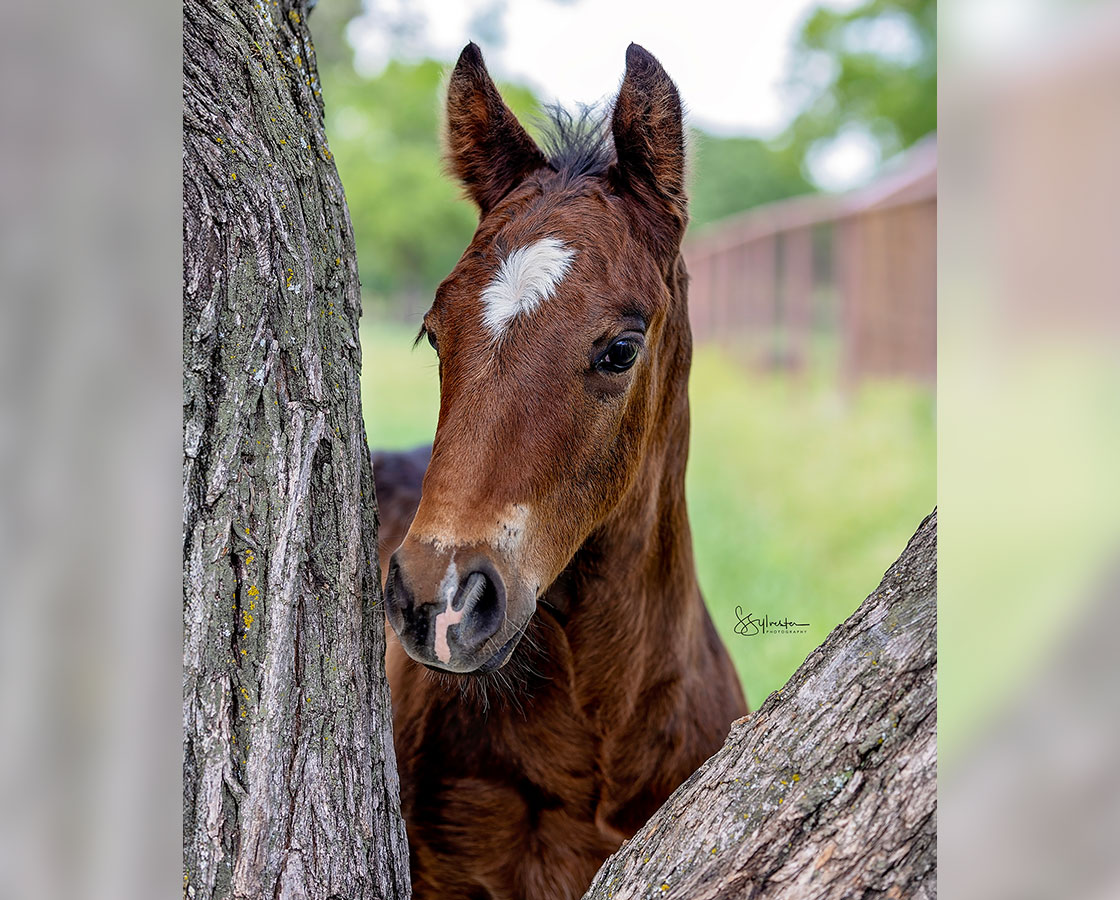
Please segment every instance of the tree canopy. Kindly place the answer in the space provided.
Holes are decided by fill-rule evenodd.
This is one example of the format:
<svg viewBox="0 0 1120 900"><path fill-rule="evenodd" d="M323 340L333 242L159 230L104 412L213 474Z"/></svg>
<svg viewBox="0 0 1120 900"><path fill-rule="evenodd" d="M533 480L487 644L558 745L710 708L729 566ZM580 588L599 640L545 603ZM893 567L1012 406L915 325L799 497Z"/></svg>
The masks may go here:
<svg viewBox="0 0 1120 900"><path fill-rule="evenodd" d="M367 296L387 301L401 314L415 314L417 305L453 267L477 224L477 213L445 170L440 151L441 88L444 66L433 59L417 63L391 62L381 74L367 79L348 66L336 66L323 74L326 115L332 150L345 185L356 235L362 283ZM701 225L749 207L813 189L801 173L796 155L771 149L765 142L751 138L721 138L693 131L692 222ZM530 132L539 135L543 107L528 88L503 83L502 95Z"/></svg>
<svg viewBox="0 0 1120 900"><path fill-rule="evenodd" d="M402 312L414 310L410 299L429 297L457 260L477 224L477 213L444 170L440 150L440 90L444 67L438 61L428 60L415 64L393 61L375 78L362 77L350 67L336 67L323 76L327 120L332 149L345 185L356 235L362 285L368 296L404 300ZM503 95L516 114L530 122L540 108L531 93L523 87L502 85Z"/></svg>
<svg viewBox="0 0 1120 900"><path fill-rule="evenodd" d="M317 10L311 21L316 37L330 143L346 190L355 231L363 294L390 315L415 319L465 247L478 220L474 209L444 170L440 147L444 62L394 60L375 77L357 73L345 34L347 23L361 10L357 0L338 0ZM691 220L696 227L752 207L815 190L807 165L814 152L853 128L869 134L882 159L906 148L936 128L936 14L934 0L870 0L845 13L822 6L808 16L796 40L790 81L800 112L783 135L772 142L749 136L727 137L692 131ZM501 84L503 96L531 133L538 133L542 105L525 86Z"/></svg>
<svg viewBox="0 0 1120 900"><path fill-rule="evenodd" d="M846 13L822 6L816 9L803 24L794 49L791 79L803 106L785 137L803 161L816 146L855 128L870 135L882 160L906 148L936 129L936 0L869 0Z"/></svg>

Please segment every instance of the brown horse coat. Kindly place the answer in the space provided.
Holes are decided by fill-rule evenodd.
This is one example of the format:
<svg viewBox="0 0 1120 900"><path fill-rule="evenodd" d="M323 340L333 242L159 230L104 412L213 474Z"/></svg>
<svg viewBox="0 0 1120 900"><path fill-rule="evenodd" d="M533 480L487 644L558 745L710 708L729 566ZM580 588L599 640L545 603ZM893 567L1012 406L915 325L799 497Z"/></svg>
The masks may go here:
<svg viewBox="0 0 1120 900"><path fill-rule="evenodd" d="M709 617L697 584L684 490L689 430L687 384L691 353L685 268L678 250L687 220L682 117L676 88L653 56L631 44L625 78L611 115L610 133L570 129L546 157L505 107L473 43L464 50L448 86L448 141L451 166L481 210L480 226L458 266L438 292L423 326L440 356L441 414L417 509L415 485L421 466L379 454L374 471L383 505L382 535L404 540L389 560L383 548L387 615L400 641L391 641L388 663L403 808L410 842L415 898L579 898L602 862L717 748L746 706L734 670Z"/></svg>

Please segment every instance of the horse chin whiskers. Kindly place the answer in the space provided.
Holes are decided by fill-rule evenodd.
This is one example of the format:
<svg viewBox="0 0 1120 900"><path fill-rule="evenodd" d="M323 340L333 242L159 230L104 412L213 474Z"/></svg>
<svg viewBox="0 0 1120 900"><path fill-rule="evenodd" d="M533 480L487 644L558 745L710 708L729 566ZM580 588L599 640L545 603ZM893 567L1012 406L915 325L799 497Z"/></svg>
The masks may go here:
<svg viewBox="0 0 1120 900"><path fill-rule="evenodd" d="M531 691L531 684L551 680L541 670L539 663L545 656L545 648L535 632L544 627L534 616L527 625L510 659L502 667L486 672L455 673L424 666L425 678L446 693L457 690L462 703L477 707L484 716L492 709L506 709L514 711L522 718L526 718L527 712L525 702Z"/></svg>

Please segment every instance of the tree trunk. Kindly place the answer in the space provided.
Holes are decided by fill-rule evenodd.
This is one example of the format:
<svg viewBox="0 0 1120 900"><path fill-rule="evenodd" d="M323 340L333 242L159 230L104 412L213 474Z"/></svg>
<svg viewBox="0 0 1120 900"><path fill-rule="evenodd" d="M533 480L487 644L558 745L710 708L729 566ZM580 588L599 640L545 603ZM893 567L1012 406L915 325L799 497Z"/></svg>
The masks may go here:
<svg viewBox="0 0 1120 900"><path fill-rule="evenodd" d="M184 892L190 898L407 898L410 892L405 832L399 810L376 554L376 509L359 394L359 289L350 219L324 134L321 96L304 4L290 0L187 0L184 13Z"/></svg>
<svg viewBox="0 0 1120 900"><path fill-rule="evenodd" d="M782 690L770 696L756 712L736 722L726 742L600 870L585 898L800 898L935 898L936 714L936 510L924 522L874 593L814 651Z"/></svg>

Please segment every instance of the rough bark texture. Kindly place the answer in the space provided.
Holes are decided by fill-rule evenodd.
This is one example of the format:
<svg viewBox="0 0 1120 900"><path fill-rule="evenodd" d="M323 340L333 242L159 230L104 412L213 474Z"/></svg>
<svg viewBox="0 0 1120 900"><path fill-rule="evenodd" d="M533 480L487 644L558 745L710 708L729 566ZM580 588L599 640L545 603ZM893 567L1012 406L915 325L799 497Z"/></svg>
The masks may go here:
<svg viewBox="0 0 1120 900"><path fill-rule="evenodd" d="M683 784L649 822L602 866L586 898L853 898L931 898L935 896L936 732L936 511L926 519L874 593L814 651L782 690L770 696L758 711L736 722L724 747Z"/></svg>
<svg viewBox="0 0 1120 900"><path fill-rule="evenodd" d="M324 136L319 85L303 4L289 0L189 0L184 7L184 895L193 898L400 898L409 896L407 853L393 750L376 545L376 508L359 396L359 291L351 226L339 180Z"/></svg>

